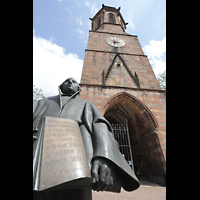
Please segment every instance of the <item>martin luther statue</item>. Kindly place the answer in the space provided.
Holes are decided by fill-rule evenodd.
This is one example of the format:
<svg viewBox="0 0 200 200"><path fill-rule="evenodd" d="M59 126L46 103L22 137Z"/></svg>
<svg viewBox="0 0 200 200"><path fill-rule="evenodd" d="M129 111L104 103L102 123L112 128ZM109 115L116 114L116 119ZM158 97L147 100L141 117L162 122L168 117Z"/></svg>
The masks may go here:
<svg viewBox="0 0 200 200"><path fill-rule="evenodd" d="M40 192L36 191L33 192L33 200L69 200L73 199L80 200L92 200L92 189L98 191L103 191L120 192L121 186L127 191L132 191L137 189L140 185L138 180L134 172L130 167L127 162L119 151L118 144L114 137L110 123L106 120L95 106L90 102L79 97L81 89L77 81L73 78L67 78L59 87L59 95L50 97L36 101L33 105L33 158L37 144L37 140L43 121L42 119L47 116L52 117L71 119L78 123L82 136L89 168L91 170L92 182L92 188L85 189L81 188L79 189L59 190L51 191L45 190Z"/></svg>

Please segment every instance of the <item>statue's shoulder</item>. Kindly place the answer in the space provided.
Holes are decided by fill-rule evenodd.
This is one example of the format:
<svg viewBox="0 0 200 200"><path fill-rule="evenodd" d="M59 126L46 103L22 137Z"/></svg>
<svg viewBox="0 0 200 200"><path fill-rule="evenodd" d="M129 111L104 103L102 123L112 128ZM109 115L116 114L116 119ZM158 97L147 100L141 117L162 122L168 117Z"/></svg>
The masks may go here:
<svg viewBox="0 0 200 200"><path fill-rule="evenodd" d="M55 95L55 96L48 97L41 100L51 101L54 100L52 101L56 101L60 99L59 95Z"/></svg>
<svg viewBox="0 0 200 200"><path fill-rule="evenodd" d="M46 103L44 104L51 102L52 101L59 102L59 95L55 95L55 96L48 97L41 99L38 100L33 103L38 104L43 104Z"/></svg>
<svg viewBox="0 0 200 200"><path fill-rule="evenodd" d="M83 103L88 106L94 111L99 112L99 111L95 105L91 102L90 101L79 97L80 100L81 98L82 103Z"/></svg>
<svg viewBox="0 0 200 200"><path fill-rule="evenodd" d="M82 102L86 104L89 104L94 106L90 101L85 99L81 98L79 96L77 97L78 101Z"/></svg>

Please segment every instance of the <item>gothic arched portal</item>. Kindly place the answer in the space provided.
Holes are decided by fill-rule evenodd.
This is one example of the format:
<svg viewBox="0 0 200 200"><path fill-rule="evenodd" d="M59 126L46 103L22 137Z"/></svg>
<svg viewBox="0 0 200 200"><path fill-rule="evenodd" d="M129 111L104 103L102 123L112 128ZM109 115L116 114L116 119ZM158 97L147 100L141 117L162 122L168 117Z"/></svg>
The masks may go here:
<svg viewBox="0 0 200 200"><path fill-rule="evenodd" d="M111 97L105 104L103 112L104 117L112 124L125 124L125 120L128 119L128 127L133 160L135 172L138 177L144 176L151 180L153 176L154 177L159 177L162 181L164 186L165 184L165 175L163 163L163 158L162 151L157 135L154 131L158 128L158 123L153 114L147 106L138 99L132 95L126 92L121 92Z"/></svg>

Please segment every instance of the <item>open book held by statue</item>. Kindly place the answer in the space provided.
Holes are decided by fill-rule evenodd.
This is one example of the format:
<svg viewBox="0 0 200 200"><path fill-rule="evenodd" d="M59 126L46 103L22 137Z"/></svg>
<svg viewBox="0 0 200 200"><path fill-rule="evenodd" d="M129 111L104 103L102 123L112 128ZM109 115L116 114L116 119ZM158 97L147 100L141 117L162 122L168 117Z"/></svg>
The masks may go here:
<svg viewBox="0 0 200 200"><path fill-rule="evenodd" d="M89 168L87 164L87 160L84 146L78 124L74 121L70 119L59 118L49 117L45 117L44 126L40 135L39 142L37 148L37 154L34 161L34 190L41 191L47 189L58 190L73 188L85 187L89 187L91 182L91 176Z"/></svg>

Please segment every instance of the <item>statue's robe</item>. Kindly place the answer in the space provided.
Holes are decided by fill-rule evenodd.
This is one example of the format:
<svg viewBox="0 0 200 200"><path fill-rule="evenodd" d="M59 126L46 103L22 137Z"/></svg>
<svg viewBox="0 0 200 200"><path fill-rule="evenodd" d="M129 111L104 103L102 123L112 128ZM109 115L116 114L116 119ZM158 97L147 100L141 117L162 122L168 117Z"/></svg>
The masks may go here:
<svg viewBox="0 0 200 200"><path fill-rule="evenodd" d="M91 164L92 159L99 157L105 158L114 163L115 169L115 175L119 181L110 188L109 191L116 192L120 192L121 187L119 187L119 183L126 191L132 191L138 188L140 184L135 174L133 169L131 169L127 162L122 155L119 150L118 144L114 137L110 123L106 120L95 106L90 102L81 98L77 94L71 98L63 105L61 95L51 97L47 98L36 101L33 105L33 130L38 129L36 136L39 137L37 134L40 133L41 126L44 120L44 116L65 118L75 120L79 125L82 136L87 158L89 168L91 169ZM33 157L35 153L35 149L37 145L37 139L33 145ZM39 193L45 192L44 190Z"/></svg>

